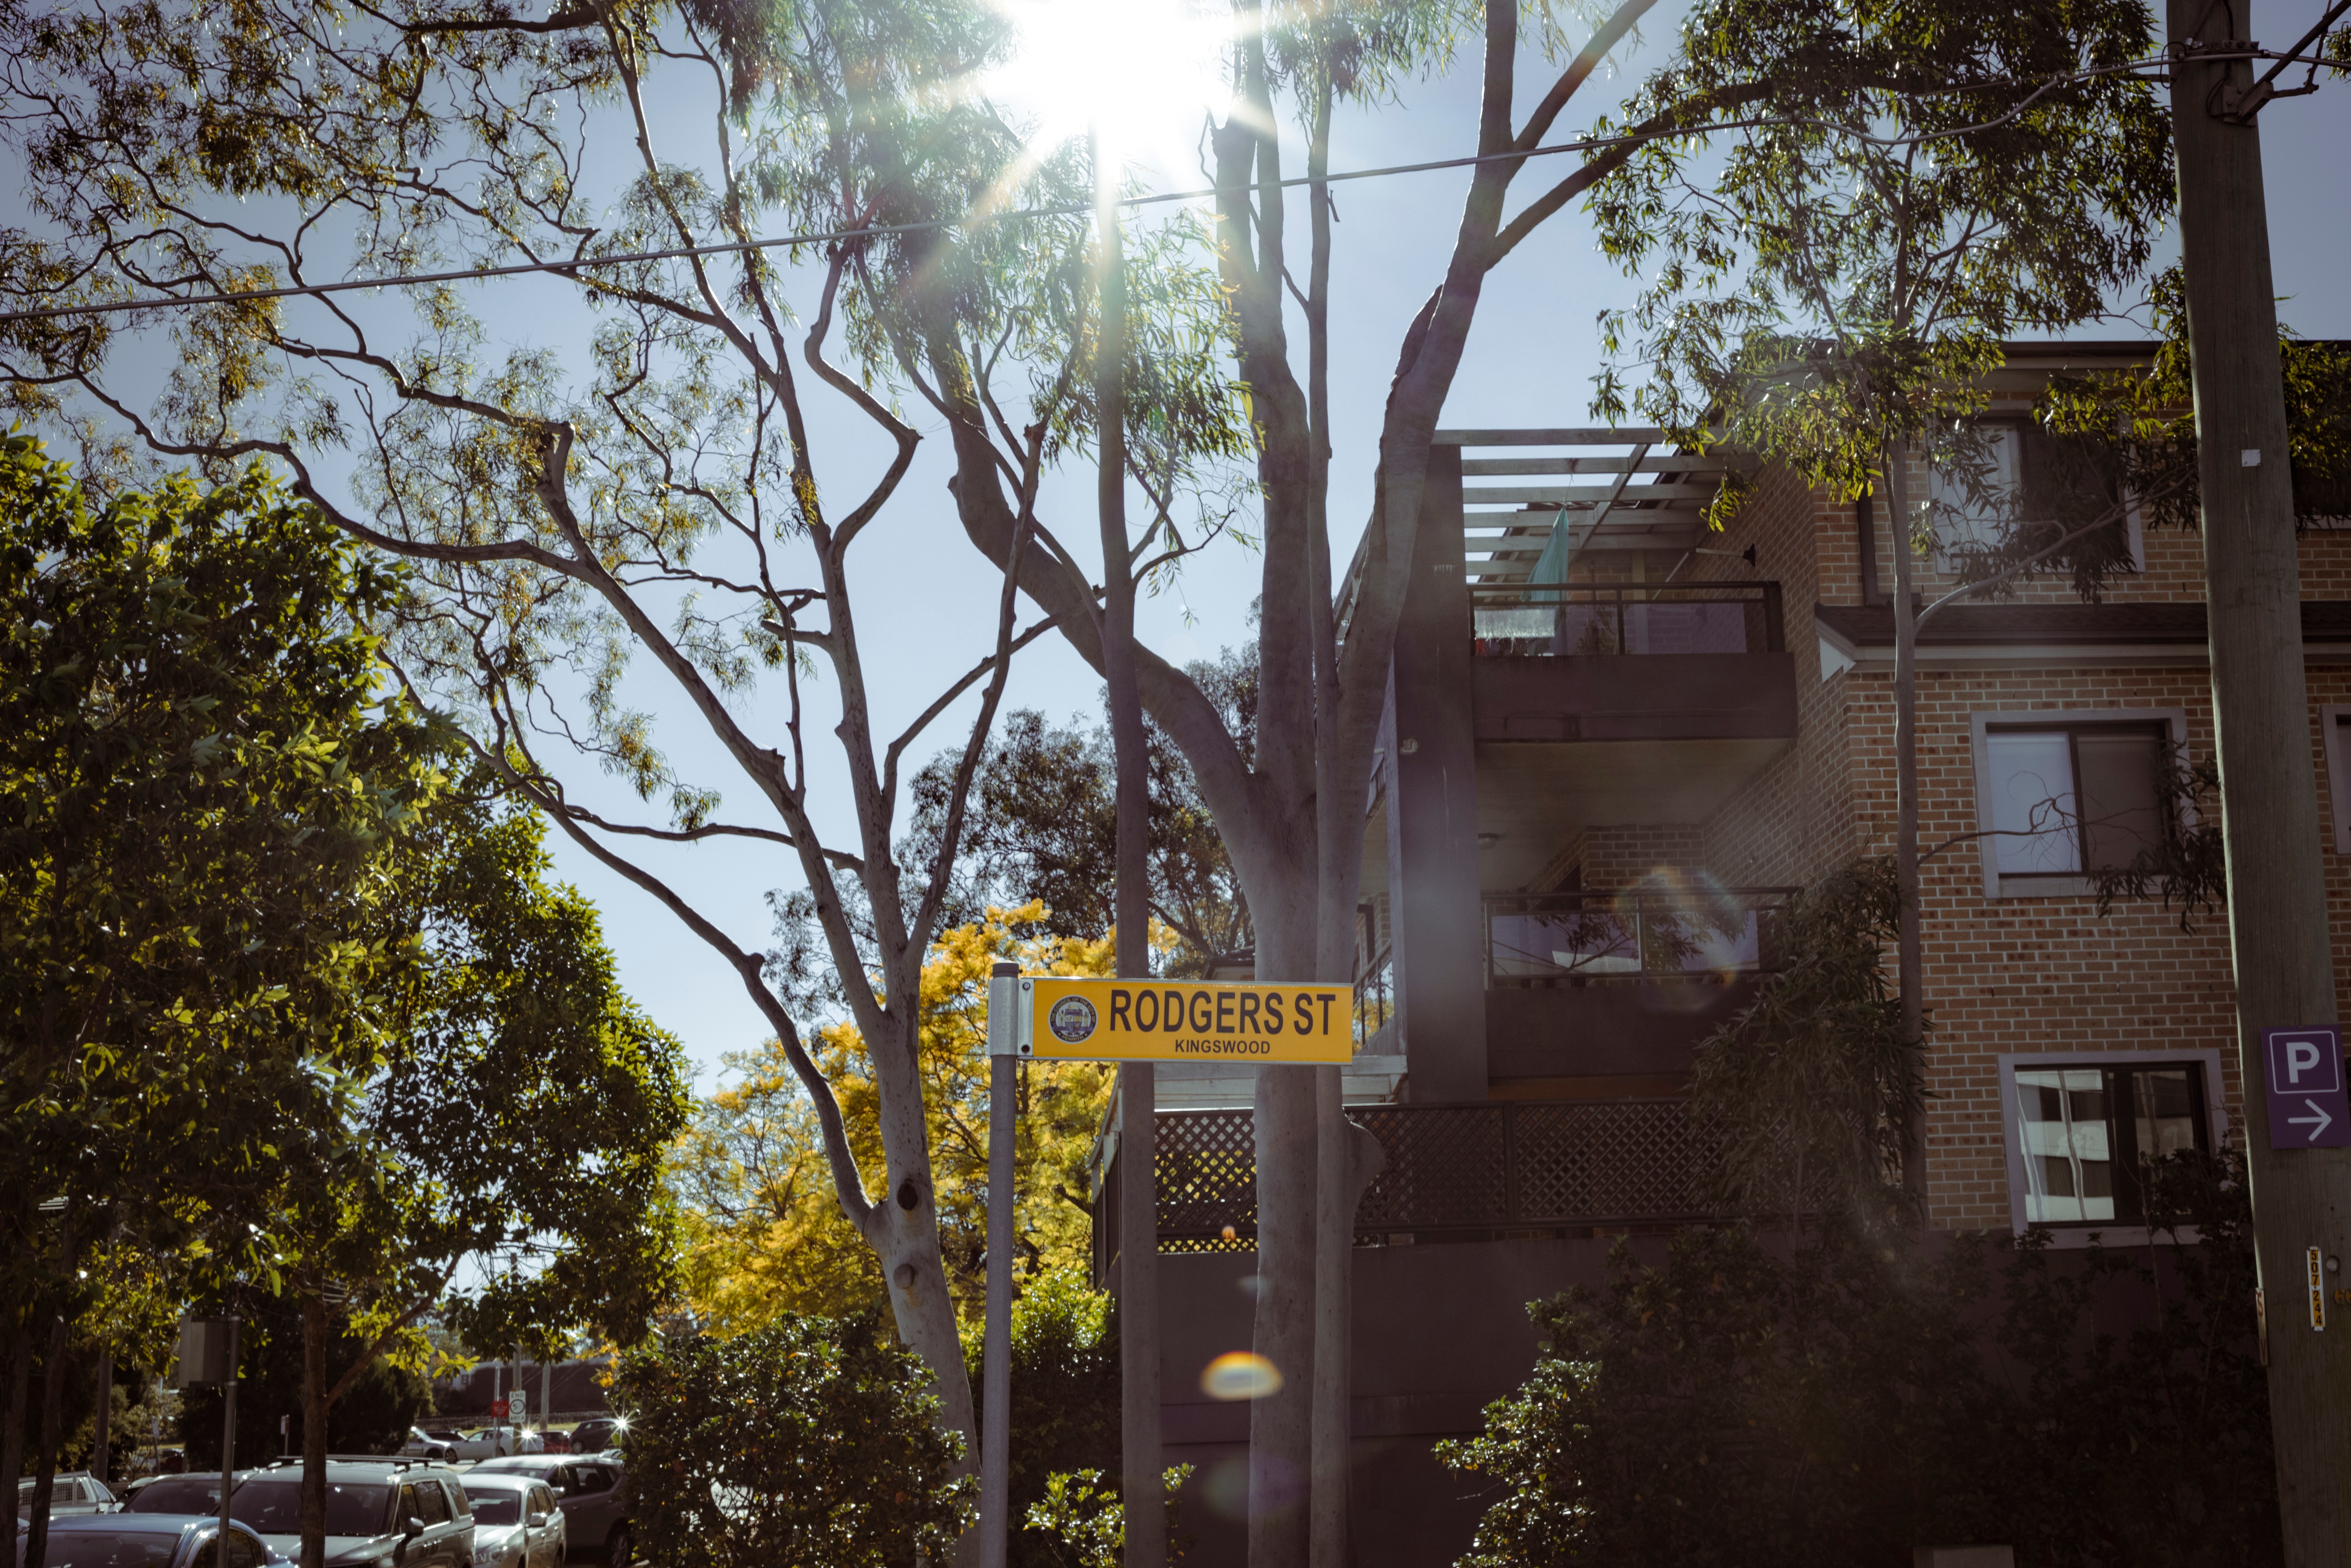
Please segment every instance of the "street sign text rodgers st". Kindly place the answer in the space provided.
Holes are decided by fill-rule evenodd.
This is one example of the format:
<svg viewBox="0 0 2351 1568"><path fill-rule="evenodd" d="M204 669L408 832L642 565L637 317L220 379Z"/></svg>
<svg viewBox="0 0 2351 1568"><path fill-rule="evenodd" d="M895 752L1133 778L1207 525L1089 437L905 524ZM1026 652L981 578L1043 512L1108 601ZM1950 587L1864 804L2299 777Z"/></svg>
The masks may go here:
<svg viewBox="0 0 2351 1568"><path fill-rule="evenodd" d="M1012 1036L1017 1055L1046 1060L1228 1061L1239 1064L1344 1063L1353 1056L1353 993L1343 985L1240 984L1027 977L1019 980L1019 1021Z"/></svg>

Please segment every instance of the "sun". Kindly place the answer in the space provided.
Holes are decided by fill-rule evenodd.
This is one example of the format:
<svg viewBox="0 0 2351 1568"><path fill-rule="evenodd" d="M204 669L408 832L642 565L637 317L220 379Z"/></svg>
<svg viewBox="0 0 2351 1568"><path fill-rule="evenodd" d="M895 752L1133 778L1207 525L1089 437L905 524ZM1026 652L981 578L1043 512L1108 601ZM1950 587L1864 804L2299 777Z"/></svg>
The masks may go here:
<svg viewBox="0 0 2351 1568"><path fill-rule="evenodd" d="M1092 133L1101 136L1105 165L1174 177L1196 171L1196 149L1206 117L1221 110L1231 92L1225 73L1232 36L1229 8L1205 9L1180 0L998 0L998 9L1013 25L1019 38L1015 52L988 79L988 94L1035 125L1041 151Z"/></svg>

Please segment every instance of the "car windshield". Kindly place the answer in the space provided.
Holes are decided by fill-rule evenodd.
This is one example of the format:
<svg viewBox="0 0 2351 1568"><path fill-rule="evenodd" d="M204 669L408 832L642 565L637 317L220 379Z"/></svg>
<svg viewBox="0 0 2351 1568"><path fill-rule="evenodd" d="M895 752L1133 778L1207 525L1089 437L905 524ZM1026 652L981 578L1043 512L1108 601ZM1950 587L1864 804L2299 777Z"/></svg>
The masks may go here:
<svg viewBox="0 0 2351 1568"><path fill-rule="evenodd" d="M44 1568L167 1568L176 1551L181 1534L176 1529L138 1531L81 1531L52 1532L43 1557Z"/></svg>
<svg viewBox="0 0 2351 1568"><path fill-rule="evenodd" d="M217 1515L219 1485L217 1477L179 1477L158 1479L137 1490L124 1505L124 1512Z"/></svg>
<svg viewBox="0 0 2351 1568"><path fill-rule="evenodd" d="M520 1521L520 1493L502 1490L475 1489L465 1489L475 1521L480 1524L511 1525Z"/></svg>
<svg viewBox="0 0 2351 1568"><path fill-rule="evenodd" d="M301 1529L299 1480L292 1479L244 1483L235 1490L231 1504L232 1517L263 1534L298 1534ZM345 1537L373 1536L385 1532L390 1489L382 1485L329 1483L326 1490L326 1535Z"/></svg>

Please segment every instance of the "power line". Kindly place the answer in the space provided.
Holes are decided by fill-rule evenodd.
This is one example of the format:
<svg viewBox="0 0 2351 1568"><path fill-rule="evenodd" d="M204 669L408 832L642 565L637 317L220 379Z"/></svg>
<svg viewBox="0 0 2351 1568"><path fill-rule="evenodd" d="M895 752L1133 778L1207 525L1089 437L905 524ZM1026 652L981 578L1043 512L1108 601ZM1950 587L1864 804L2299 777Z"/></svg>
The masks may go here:
<svg viewBox="0 0 2351 1568"><path fill-rule="evenodd" d="M1014 209L968 211L956 216L646 251L190 295L174 295L0 312L0 323L89 317L141 310L246 302L531 275L576 274L590 269L926 233L985 223L1092 214L1096 204L1092 200ZM1880 136L1856 127L1807 118L1766 117L1583 139L1543 147L1290 178L1270 183L1279 190L1449 170L1573 152L1602 152L1661 140L1750 129L1813 127L1882 148L1918 145L1992 130L2021 116L2043 97L2062 87L2100 77L2168 68L2174 58L2169 54L2052 76L2003 113L1985 121L1916 136ZM1119 198L1117 205L1129 208L1216 198L1233 191L1264 191L1265 182L1238 188L1215 186ZM2199 59L2277 59L2281 66L2297 62L2299 47L2283 55L2252 47L2197 51ZM1938 89L1938 93L1954 94L2026 85L2011 78L1999 78ZM2314 59L2303 63L2340 68L2343 62Z"/></svg>

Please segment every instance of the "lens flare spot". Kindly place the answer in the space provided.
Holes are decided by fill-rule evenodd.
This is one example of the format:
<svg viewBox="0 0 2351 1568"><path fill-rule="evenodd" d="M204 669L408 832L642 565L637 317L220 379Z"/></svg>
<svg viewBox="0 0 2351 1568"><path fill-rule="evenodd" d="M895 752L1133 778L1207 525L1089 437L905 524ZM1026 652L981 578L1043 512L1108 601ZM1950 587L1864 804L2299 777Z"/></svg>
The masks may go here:
<svg viewBox="0 0 2351 1568"><path fill-rule="evenodd" d="M1202 1390L1217 1400L1228 1401L1252 1400L1273 1395L1284 1383L1279 1369L1269 1360L1253 1353L1236 1351L1217 1357L1204 1371L1201 1381Z"/></svg>

